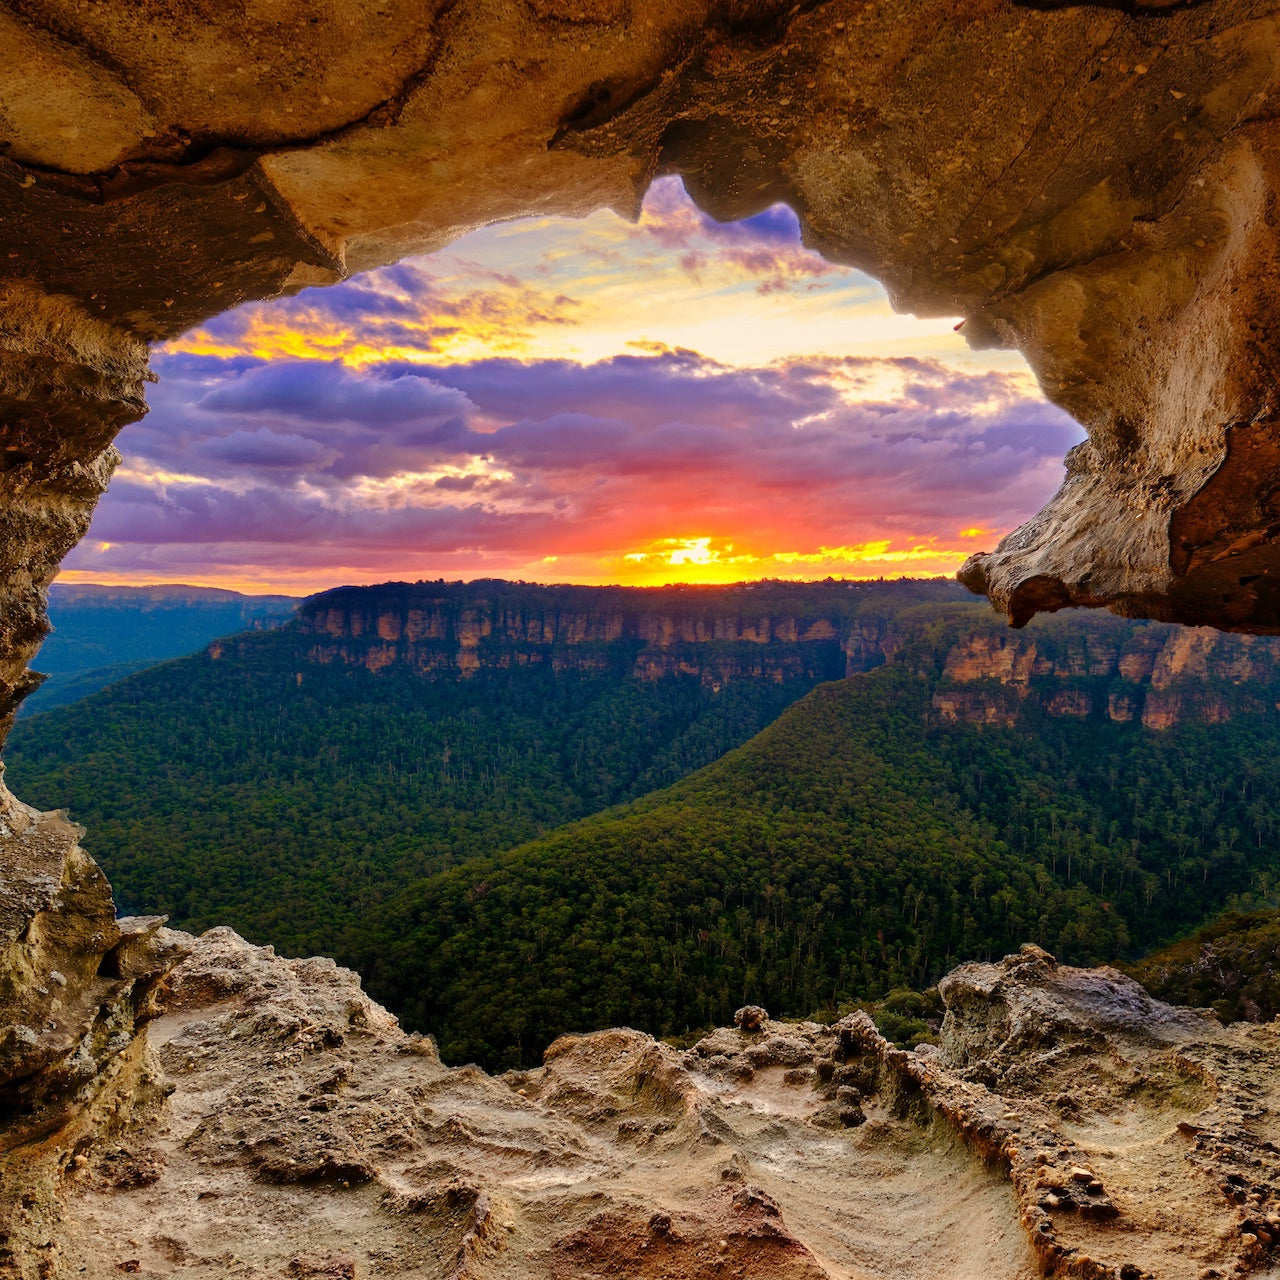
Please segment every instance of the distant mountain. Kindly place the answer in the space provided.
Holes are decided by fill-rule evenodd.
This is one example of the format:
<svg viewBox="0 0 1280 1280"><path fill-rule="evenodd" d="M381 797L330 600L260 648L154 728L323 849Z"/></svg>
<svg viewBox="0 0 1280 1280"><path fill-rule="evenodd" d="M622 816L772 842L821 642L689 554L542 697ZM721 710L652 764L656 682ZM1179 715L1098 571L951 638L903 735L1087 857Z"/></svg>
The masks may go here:
<svg viewBox="0 0 1280 1280"><path fill-rule="evenodd" d="M70 703L145 667L200 650L214 638L248 628L280 626L289 619L300 599L279 595L249 596L234 591L177 584L142 587L124 587L54 583L49 590L49 615L54 628L32 666L49 677L21 706L20 716Z"/></svg>
<svg viewBox="0 0 1280 1280"><path fill-rule="evenodd" d="M944 721L1010 726L1031 702L1052 717L1103 718L1162 730L1186 721L1213 723L1275 709L1265 690L1280 681L1280 640L1125 619L1101 612L1071 611L1016 632L952 581L752 583L726 587L596 588L485 581L466 583L393 583L378 587L337 589L307 599L290 631L297 663L410 671L429 678L548 663L556 672L601 670L631 654L630 674L640 681L690 674L712 689L740 679L839 678L894 661L931 676L933 708ZM252 648L258 639L246 636L214 647L213 656Z"/></svg>

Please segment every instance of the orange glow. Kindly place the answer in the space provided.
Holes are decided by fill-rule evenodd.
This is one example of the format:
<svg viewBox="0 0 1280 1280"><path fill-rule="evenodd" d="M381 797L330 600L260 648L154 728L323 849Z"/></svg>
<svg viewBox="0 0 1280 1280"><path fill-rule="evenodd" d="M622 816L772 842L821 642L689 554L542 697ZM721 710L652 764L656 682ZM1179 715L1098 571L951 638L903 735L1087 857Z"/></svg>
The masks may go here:
<svg viewBox="0 0 1280 1280"><path fill-rule="evenodd" d="M581 565L579 572L562 580L598 585L611 582L648 586L676 583L719 585L762 579L810 580L829 576L859 580L887 577L952 576L972 551L939 545L935 539L913 539L901 546L887 539L849 546L819 547L816 551L757 553L735 549L734 544L703 535L658 540L641 551L629 552L618 558L604 557L593 566Z"/></svg>
<svg viewBox="0 0 1280 1280"><path fill-rule="evenodd" d="M446 251L217 316L158 350L151 414L120 437L126 460L61 580L121 585L179 583L306 595L339 584L492 577L601 586L952 575L969 554L1023 521L1060 479L1062 453L1078 439L1051 415L1019 355L970 351L948 318L894 315L883 290L861 272L826 262L802 245L795 217L779 207L743 224L717 224L697 211L672 177L653 185L636 224L603 210L585 219L536 219L495 225L458 240Z"/></svg>
<svg viewBox="0 0 1280 1280"><path fill-rule="evenodd" d="M243 333L227 338L200 327L167 345L169 351L226 358L247 355L263 360L338 359L355 368L390 361L444 364L490 356L524 356L530 349L530 326L536 322L520 307L511 307L505 314L495 315L490 307L466 306L463 315L444 329L433 325L427 316L397 323L400 340L380 339L377 325L367 324L359 328L338 324L326 318L302 328L276 318L264 309L250 314ZM570 318L543 311L535 316L537 325L550 327L574 324Z"/></svg>
<svg viewBox="0 0 1280 1280"><path fill-rule="evenodd" d="M311 570L261 567L237 572L115 573L81 569L64 569L58 576L63 583L126 586L150 586L179 581L194 586L220 587L248 594L310 594L340 585L367 585L389 580L444 577L447 581L491 577L586 585L658 586L672 584L726 585L764 579L807 581L831 577L853 580L904 577L952 577L972 550L941 545L934 539L910 540L900 545L886 539L852 546L820 547L816 551L760 553L735 549L735 544L704 535L659 539L640 551L598 554L567 552L526 560L513 556L477 563L474 558L419 564L356 564Z"/></svg>

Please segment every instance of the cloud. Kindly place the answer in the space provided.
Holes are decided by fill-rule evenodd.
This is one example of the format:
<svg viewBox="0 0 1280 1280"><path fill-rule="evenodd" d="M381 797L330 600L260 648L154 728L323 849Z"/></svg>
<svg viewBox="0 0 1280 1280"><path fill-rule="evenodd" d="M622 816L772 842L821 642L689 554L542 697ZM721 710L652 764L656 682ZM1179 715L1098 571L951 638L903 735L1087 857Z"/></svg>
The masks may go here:
<svg viewBox="0 0 1280 1280"><path fill-rule="evenodd" d="M945 572L1036 510L1060 480L1062 455L1082 434L1039 397L1022 367L996 355L977 367L947 321L893 316L875 283L804 248L795 212L779 204L739 223L719 223L695 207L675 177L653 184L637 225L607 214L503 224L474 233L445 252L224 314L157 352L151 416L122 433L123 464L68 572L86 576L238 582L309 589L341 581L493 574L586 581Z"/></svg>
<svg viewBox="0 0 1280 1280"><path fill-rule="evenodd" d="M718 222L692 204L678 179L668 177L653 184L646 198L641 218L632 239L651 242L670 254L675 254L682 269L696 279L710 278L721 285L736 278L754 281L758 293L767 294L819 288L824 278L840 273L841 269L802 245L799 219L793 210L779 203L753 217L734 222Z"/></svg>
<svg viewBox="0 0 1280 1280"><path fill-rule="evenodd" d="M267 361L173 353L158 358L161 381L151 416L121 434L126 459L69 569L100 574L192 575L320 586L333 580L499 573L603 579L683 576L943 571L974 547L973 530L1004 531L1034 512L1061 479L1061 456L1081 435L1066 415L1028 394L1021 376L986 372L967 374L931 360L813 357L748 368L732 368L685 350L658 349L589 363L498 358L435 366L393 361L356 368L338 361Z"/></svg>
<svg viewBox="0 0 1280 1280"><path fill-rule="evenodd" d="M269 359L339 359L356 366L399 359L426 361L507 353L528 356L534 349L586 340L601 330L626 327L651 305L646 294L662 299L683 291L681 309L704 313L731 306L735 295L753 291L761 298L839 286L868 301L865 277L829 263L801 244L798 218L782 204L737 223L718 223L693 205L677 178L663 178L650 188L639 223L633 227L606 213L584 224L547 220L481 232L442 254L407 260L357 276L332 287L306 289L291 297L246 304L209 321L169 345L168 351L221 356L256 356Z"/></svg>
<svg viewBox="0 0 1280 1280"><path fill-rule="evenodd" d="M332 460L333 451L319 442L296 434L275 432L260 428L252 431L238 429L208 442L204 451L209 458L257 470L277 469L292 472L314 469Z"/></svg>
<svg viewBox="0 0 1280 1280"><path fill-rule="evenodd" d="M341 358L353 363L366 363L396 352L423 357L440 354L461 340L484 343L498 350L519 348L536 329L573 327L580 322L581 304L568 294L468 263L465 270L443 275L431 259L412 259L324 288L305 289L293 297L244 305L211 320L169 345L169 351L225 356L250 354L266 357Z"/></svg>

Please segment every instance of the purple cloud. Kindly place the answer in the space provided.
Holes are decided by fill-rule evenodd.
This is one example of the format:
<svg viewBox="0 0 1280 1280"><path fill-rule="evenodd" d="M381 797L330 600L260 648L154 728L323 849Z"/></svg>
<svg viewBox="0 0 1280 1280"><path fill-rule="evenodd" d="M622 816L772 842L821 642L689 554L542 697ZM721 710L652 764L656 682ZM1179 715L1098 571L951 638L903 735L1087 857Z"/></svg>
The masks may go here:
<svg viewBox="0 0 1280 1280"><path fill-rule="evenodd" d="M1026 393L1017 378L995 373L964 374L934 361L814 358L749 369L731 369L690 352L661 351L595 362L488 360L441 366L393 364L356 369L338 364L162 356L154 412L120 437L127 463L98 509L89 540L67 567L155 574L185 562L190 570L318 573L328 566L357 566L366 579L433 572L492 572L557 555L610 557L668 536L715 535L760 554L854 544L885 537L952 540L961 527L1007 528L1036 510L1061 477L1061 457L1082 433L1065 414ZM888 378L903 385L901 396L857 399Z"/></svg>

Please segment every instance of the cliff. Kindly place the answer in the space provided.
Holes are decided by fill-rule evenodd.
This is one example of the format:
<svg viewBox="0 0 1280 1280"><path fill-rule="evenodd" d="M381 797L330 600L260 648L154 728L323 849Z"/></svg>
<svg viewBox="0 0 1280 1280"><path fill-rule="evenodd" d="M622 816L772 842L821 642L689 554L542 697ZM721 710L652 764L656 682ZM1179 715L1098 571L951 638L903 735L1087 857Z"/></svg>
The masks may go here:
<svg viewBox="0 0 1280 1280"><path fill-rule="evenodd" d="M1280 644L1275 639L1091 616L1076 616L1066 621L1045 620L1018 633L984 627L959 637L946 651L932 704L942 718L980 724L1010 725L1028 704L1051 716L1104 717L1117 722L1139 721L1148 729L1163 730L1184 722L1220 723L1239 715L1275 714L1280 688Z"/></svg>
<svg viewBox="0 0 1280 1280"><path fill-rule="evenodd" d="M557 1040L539 1069L492 1078L474 1067L444 1068L430 1040L408 1035L331 960L283 960L221 928L196 939L169 936L191 952L163 986L145 1043L133 1042L156 1084L146 1095L114 1085L119 1124L95 1144L66 1145L64 1134L25 1152L30 1192L9 1223L7 1274L27 1280L133 1275L358 1280L405 1275L477 1280L580 1280L612 1273L657 1280L835 1280L840 1276L1012 1280L1051 1275L1130 1280L1268 1274L1280 1235L1280 1164L1266 1135L1280 1119L1272 1087L1280 1077L1280 1040L1274 1027L1221 1026L1205 1014L1162 1006L1117 971L1067 969L1034 947L996 964L967 964L944 980L942 1042L905 1053L884 1040L861 1012L832 1025L777 1022L755 1009L683 1051L633 1031L611 1030Z"/></svg>
<svg viewBox="0 0 1280 1280"><path fill-rule="evenodd" d="M306 601L284 636L268 642L289 644L300 673L311 663L409 669L425 678L467 678L482 670L548 663L555 671L606 672L648 681L679 675L695 677L714 690L736 680L833 680L897 661L935 682L934 707L940 719L1005 727L1032 708L1051 716L1135 721L1158 731L1184 722L1219 723L1238 715L1274 713L1280 697L1280 639L1130 620L1079 611L1011 631L950 583L760 583L723 587L550 587L494 580L469 583L397 583L327 592ZM263 642L259 637L240 637L210 646L213 658Z"/></svg>
<svg viewBox="0 0 1280 1280"><path fill-rule="evenodd" d="M425 676L476 674L479 670L545 663L557 671L612 671L644 680L691 674L713 689L733 680L831 679L866 670L886 660L886 619L905 604L962 601L962 589L942 580L893 586L858 582L746 583L734 586L645 588L548 586L491 580L467 583L392 583L377 587L336 589L305 601L290 632L300 661L360 665L373 672L400 665ZM221 658L229 644L253 643L244 639L212 645L210 654Z"/></svg>

